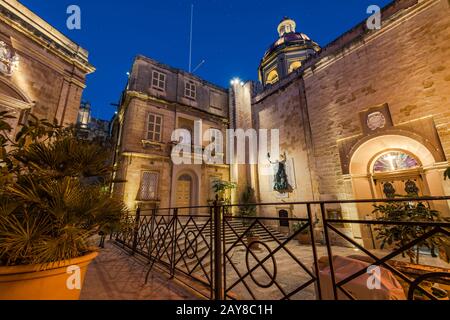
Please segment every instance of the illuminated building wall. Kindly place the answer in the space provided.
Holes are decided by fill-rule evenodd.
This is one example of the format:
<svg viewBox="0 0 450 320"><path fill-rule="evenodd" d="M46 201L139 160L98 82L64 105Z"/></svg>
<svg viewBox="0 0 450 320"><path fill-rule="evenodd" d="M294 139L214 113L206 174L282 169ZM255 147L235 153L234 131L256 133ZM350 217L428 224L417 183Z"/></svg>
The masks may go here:
<svg viewBox="0 0 450 320"><path fill-rule="evenodd" d="M134 61L127 87L123 95L116 121L116 166L118 170L116 178L125 182L114 184L114 193L123 199L130 209L135 209L138 205L145 209L207 205L215 198L211 190L212 182L217 179L222 180L229 180L229 165L188 164L174 165L171 158L172 148L184 140L172 141L172 134L175 129L183 129L190 132L192 149L209 145L208 141L195 141L195 121L202 120L202 136L210 128L222 131L224 135L228 125L228 91L181 70L173 68L146 57L138 56ZM184 211L180 214L188 213Z"/></svg>
<svg viewBox="0 0 450 320"><path fill-rule="evenodd" d="M17 118L11 122L16 131L18 124L25 123L29 111L39 118L51 120L56 119L59 123L64 125L76 123L82 93L85 86L86 75L94 71L94 67L88 63L88 52L71 41L58 31L17 1L7 0L0 2L0 58L2 62L0 69L0 110L7 110Z"/></svg>
<svg viewBox="0 0 450 320"><path fill-rule="evenodd" d="M450 195L450 181L444 181L443 172L449 165L450 151L450 2L443 0L407 1L400 0L394 2L383 11L383 25L381 30L368 30L363 23L344 34L322 50L319 55L308 60L300 69L253 97L253 121L258 127L278 126L281 130L281 147L294 162L296 190L287 197L286 201L380 198L389 197L392 188L399 194L405 195L412 190L418 194L435 196ZM373 211L369 204L357 206L335 206L344 218L362 218ZM268 177L260 175L258 188L261 202L272 202L276 196ZM442 201L434 206L445 215L449 215L448 204ZM367 237L361 229L346 230L362 241ZM380 169L380 162L393 161L388 165L392 170Z"/></svg>

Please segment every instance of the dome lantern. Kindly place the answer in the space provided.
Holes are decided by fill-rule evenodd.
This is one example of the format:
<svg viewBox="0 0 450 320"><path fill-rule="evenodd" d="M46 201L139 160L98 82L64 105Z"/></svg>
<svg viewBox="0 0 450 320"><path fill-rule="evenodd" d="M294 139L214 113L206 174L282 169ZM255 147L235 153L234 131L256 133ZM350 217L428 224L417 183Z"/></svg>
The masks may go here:
<svg viewBox="0 0 450 320"><path fill-rule="evenodd" d="M285 16L279 24L277 29L279 36L265 53L261 61L258 69L259 79L265 89L266 86L274 85L281 80L301 67L308 58L317 54L321 49L319 45L308 37L306 34L296 31L297 25L295 21Z"/></svg>
<svg viewBox="0 0 450 320"><path fill-rule="evenodd" d="M285 16L278 26L278 29L279 37L282 37L284 34L293 32L294 34L296 31L296 22L293 20Z"/></svg>

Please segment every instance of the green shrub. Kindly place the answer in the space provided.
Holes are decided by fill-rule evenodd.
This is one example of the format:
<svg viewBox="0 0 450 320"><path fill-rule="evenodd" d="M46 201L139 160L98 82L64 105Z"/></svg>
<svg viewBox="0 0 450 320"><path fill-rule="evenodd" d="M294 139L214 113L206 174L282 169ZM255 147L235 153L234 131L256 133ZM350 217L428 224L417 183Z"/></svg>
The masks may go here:
<svg viewBox="0 0 450 320"><path fill-rule="evenodd" d="M374 205L374 212L378 217L378 221L407 222L434 222L443 221L439 212L430 208L427 203L419 202L402 201L400 202L391 202L381 205ZM380 225L373 229L377 232L376 238L381 241L381 248L390 247L398 249L408 244L432 230L433 226L401 225ZM420 244L434 251L438 246L442 244L443 238L438 234L429 238ZM410 257L411 263L419 263L419 256L416 251L412 248L404 252Z"/></svg>
<svg viewBox="0 0 450 320"><path fill-rule="evenodd" d="M14 140L9 136L12 130L7 121L13 117L4 112L0 112L0 265L6 266L36 264L45 264L79 257L95 250L89 241L92 236L101 232L106 234L115 230L127 212L122 202L112 199L106 187L111 171L108 165L109 151L102 146L91 142L79 140L73 128L63 128L55 124L32 117L28 124L21 129Z"/></svg>

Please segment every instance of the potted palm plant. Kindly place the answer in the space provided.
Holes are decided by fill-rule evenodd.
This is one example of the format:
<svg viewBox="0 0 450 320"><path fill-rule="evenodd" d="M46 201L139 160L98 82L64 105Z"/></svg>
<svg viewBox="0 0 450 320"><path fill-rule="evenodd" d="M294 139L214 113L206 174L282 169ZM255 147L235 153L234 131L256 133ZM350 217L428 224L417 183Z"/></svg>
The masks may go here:
<svg viewBox="0 0 450 320"><path fill-rule="evenodd" d="M224 217L227 219L231 218L232 212L229 206L231 203L231 198L230 191L236 188L236 184L232 182L221 180L218 179L213 182L213 190L216 195L221 203L225 207L223 208L224 212Z"/></svg>
<svg viewBox="0 0 450 320"><path fill-rule="evenodd" d="M73 128L63 128L53 123L32 118L20 131L14 140L10 136L11 128L8 124L9 114L1 111L0 116L0 288L0 300L74 300L79 298L87 266L97 255L97 249L90 240L95 235L114 230L118 227L126 211L123 204L111 198L106 187L110 169L108 165L108 153L105 148L95 143L79 140Z"/></svg>

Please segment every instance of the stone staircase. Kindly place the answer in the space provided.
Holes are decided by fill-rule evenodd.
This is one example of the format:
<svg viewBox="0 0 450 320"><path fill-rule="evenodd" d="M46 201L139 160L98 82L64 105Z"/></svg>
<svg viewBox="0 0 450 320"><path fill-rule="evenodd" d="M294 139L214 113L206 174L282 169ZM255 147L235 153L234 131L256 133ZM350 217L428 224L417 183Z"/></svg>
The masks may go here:
<svg viewBox="0 0 450 320"><path fill-rule="evenodd" d="M241 237L248 228L248 226L243 225L242 221L232 220L225 223L225 229L223 232L223 236L225 239L225 245L232 245L236 243L237 246L244 246L240 240L237 244L238 237ZM287 239L287 236L279 232L271 227L265 226L269 230L267 231L257 223L252 229L254 235L258 237L260 241L265 242L277 241L274 239L277 239L282 242ZM206 238L210 239L210 228L205 228L203 233ZM245 236L241 239L245 242ZM196 230L192 230L195 232Z"/></svg>

